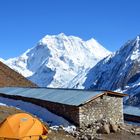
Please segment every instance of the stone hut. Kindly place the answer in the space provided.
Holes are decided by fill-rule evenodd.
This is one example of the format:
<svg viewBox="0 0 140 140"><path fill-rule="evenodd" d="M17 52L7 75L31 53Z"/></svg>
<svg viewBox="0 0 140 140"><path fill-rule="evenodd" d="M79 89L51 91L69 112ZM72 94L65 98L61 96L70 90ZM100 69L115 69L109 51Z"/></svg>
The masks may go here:
<svg viewBox="0 0 140 140"><path fill-rule="evenodd" d="M0 96L11 98L18 100L21 100L33 103L41 106L46 108L52 112L65 118L76 125L82 127L83 125L87 125L99 120L105 119L109 121L112 121L119 124L124 122L123 115L123 97L127 95L126 94L116 93L118 92L106 91L101 91L85 90L65 89L61 89L41 88L28 88L10 87L6 87L4 88L0 88Z"/></svg>

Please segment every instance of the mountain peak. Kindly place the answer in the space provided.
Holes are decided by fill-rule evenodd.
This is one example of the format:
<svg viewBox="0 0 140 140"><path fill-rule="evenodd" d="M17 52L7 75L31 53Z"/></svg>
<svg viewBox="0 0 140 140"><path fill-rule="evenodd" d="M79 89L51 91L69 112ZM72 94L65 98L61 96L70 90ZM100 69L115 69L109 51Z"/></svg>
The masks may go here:
<svg viewBox="0 0 140 140"><path fill-rule="evenodd" d="M12 68L16 70L36 83L40 86L55 87L68 87L70 81L79 75L83 75L86 71L95 65L98 61L107 56L110 52L104 48L98 43L93 39L89 41L83 41L81 38L73 36L67 36L63 33L61 33L57 35L48 35L41 39L37 45L33 48L29 50L19 57L7 60L7 64Z"/></svg>
<svg viewBox="0 0 140 140"><path fill-rule="evenodd" d="M54 35L55 34L51 35L47 35L43 38L54 38L59 37L57 38L69 37L64 33L61 33Z"/></svg>
<svg viewBox="0 0 140 140"><path fill-rule="evenodd" d="M116 54L120 54L123 53L124 54L123 57L127 57L127 58L132 56L132 58L135 54L139 54L137 56L139 55L140 49L140 36L136 36L133 40L128 40L116 53Z"/></svg>
<svg viewBox="0 0 140 140"><path fill-rule="evenodd" d="M56 36L62 36L62 37L67 35L64 34L66 33L60 33Z"/></svg>

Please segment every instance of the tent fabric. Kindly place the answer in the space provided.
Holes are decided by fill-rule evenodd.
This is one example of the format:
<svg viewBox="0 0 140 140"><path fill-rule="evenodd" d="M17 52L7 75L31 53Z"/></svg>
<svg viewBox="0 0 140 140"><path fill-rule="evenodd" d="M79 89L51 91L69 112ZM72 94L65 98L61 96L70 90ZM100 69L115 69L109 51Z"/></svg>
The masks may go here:
<svg viewBox="0 0 140 140"><path fill-rule="evenodd" d="M39 139L39 138L44 136L46 135L48 131L46 127L36 118L35 118L28 114L24 113L17 113L19 114L15 114L10 116L6 119L0 124L0 140L2 140L2 138L9 139L19 139L26 140L30 139L35 140Z"/></svg>

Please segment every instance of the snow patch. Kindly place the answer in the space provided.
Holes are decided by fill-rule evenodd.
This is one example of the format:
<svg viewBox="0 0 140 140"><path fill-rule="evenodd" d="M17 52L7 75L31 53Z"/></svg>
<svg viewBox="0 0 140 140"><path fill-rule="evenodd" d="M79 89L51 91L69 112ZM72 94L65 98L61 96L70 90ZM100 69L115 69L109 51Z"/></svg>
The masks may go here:
<svg viewBox="0 0 140 140"><path fill-rule="evenodd" d="M52 129L56 129L59 128L60 125L64 126L64 130L68 132L71 132L75 130L76 128L76 127L63 118L59 116L54 114L55 113L52 113L45 108L42 107L31 103L25 102L20 100L16 100L2 97L0 97L0 105L5 106L10 106L18 108L16 109L20 109L22 110L30 113L36 116L42 120L43 121L47 123L51 126Z"/></svg>
<svg viewBox="0 0 140 140"><path fill-rule="evenodd" d="M8 106L6 104L2 103L0 103L0 106Z"/></svg>
<svg viewBox="0 0 140 140"><path fill-rule="evenodd" d="M139 50L135 50L137 51L134 51L131 57L131 60L135 60L139 58L140 56L140 51Z"/></svg>

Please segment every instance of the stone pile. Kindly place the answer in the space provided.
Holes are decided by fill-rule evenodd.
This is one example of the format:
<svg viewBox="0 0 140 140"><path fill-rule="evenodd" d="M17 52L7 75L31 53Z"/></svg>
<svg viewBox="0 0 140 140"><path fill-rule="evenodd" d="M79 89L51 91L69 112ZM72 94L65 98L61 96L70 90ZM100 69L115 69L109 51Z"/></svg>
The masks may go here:
<svg viewBox="0 0 140 140"><path fill-rule="evenodd" d="M114 133L118 131L118 125L114 123L106 121L107 120L101 120L103 121L99 121L91 124L87 126L85 125L84 127L80 128L78 128L76 132L73 135L76 139L81 140L101 140L101 134L108 134L113 132Z"/></svg>
<svg viewBox="0 0 140 140"><path fill-rule="evenodd" d="M69 134L73 136L76 140L104 140L101 138L102 134L107 134L121 132L125 132L123 131L136 135L140 135L140 127L138 126L136 126L128 124L119 124L119 125L113 122L110 122L106 120L100 120L102 121L98 121L89 125L84 125L80 128L76 127L78 128L74 131L70 133ZM57 131L64 131L64 130L63 126L60 126Z"/></svg>
<svg viewBox="0 0 140 140"><path fill-rule="evenodd" d="M119 125L119 129L120 131L124 131L130 133L134 135L140 135L140 126L136 126L129 124L121 124L123 125Z"/></svg>

